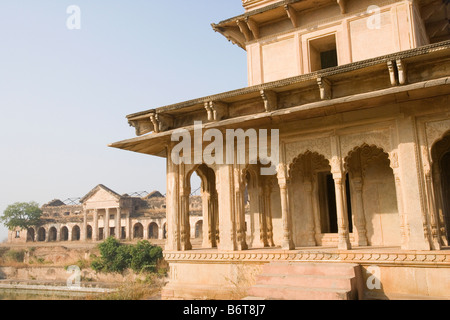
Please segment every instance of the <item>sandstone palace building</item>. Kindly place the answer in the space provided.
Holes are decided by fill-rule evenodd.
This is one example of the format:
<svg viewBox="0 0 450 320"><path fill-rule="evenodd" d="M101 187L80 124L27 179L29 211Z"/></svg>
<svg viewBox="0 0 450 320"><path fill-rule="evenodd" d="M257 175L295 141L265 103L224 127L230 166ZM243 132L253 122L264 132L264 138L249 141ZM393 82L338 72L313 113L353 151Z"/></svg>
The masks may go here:
<svg viewBox="0 0 450 320"><path fill-rule="evenodd" d="M391 297L407 294L450 297L450 252L446 250L450 234L450 15L449 1L435 0L302 0L242 0L245 13L211 25L213 29L248 53L248 87L127 115L129 123L136 129L137 137L114 143L111 147L167 158L167 238L165 253L171 272L170 284L163 290L165 299L228 297L237 282L248 276L251 285L247 295L270 298L312 298L320 291L320 297L362 297L366 296ZM190 132L194 142L195 121L201 121L203 131L226 134L227 130L279 129L280 158L274 175L260 175L267 159L247 159L246 163L174 162L171 156L180 141L172 139L180 129ZM202 249L191 246L189 211L190 177L196 171L202 180L203 222L203 244ZM306 288L299 276L317 276L321 267L329 277L341 270L330 263L354 269L353 284L347 288L310 280ZM367 288L364 281L372 270L382 286ZM198 150L193 147L186 158L197 159ZM214 138L203 139L203 150L209 148ZM246 191L249 199L249 213L244 211ZM247 143L248 154L254 146Z"/></svg>

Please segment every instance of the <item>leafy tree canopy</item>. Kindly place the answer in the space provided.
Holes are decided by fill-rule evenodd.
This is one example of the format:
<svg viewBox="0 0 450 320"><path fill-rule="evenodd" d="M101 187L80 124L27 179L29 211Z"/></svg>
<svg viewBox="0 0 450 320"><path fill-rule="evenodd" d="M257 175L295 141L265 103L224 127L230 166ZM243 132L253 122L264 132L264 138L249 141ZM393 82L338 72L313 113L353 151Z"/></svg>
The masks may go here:
<svg viewBox="0 0 450 320"><path fill-rule="evenodd" d="M19 203L19 202L8 206L0 217L0 222L4 224L9 230L13 230L17 228L26 229L32 226L36 226L40 219L42 212L37 202Z"/></svg>

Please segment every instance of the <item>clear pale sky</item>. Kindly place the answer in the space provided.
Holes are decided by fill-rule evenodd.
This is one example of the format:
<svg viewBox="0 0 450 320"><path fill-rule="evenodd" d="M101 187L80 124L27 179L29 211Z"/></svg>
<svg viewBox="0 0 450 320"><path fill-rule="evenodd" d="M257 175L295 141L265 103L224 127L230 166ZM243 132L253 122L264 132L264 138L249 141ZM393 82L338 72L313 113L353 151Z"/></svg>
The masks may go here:
<svg viewBox="0 0 450 320"><path fill-rule="evenodd" d="M137 191L166 191L165 160L106 147L110 143L134 137L134 129L128 126L125 116L132 113L247 86L246 52L212 30L210 24L241 14L243 10L240 0L174 0L170 1L136 0L129 1L121 0L0 0L0 142L1 146L0 169L0 214L10 203L35 201L42 205L52 200L83 196L100 183L122 194ZM70 15L65 12L69 5L77 5L81 10L81 30L69 30L65 24ZM0 225L0 242L7 237L7 229Z"/></svg>

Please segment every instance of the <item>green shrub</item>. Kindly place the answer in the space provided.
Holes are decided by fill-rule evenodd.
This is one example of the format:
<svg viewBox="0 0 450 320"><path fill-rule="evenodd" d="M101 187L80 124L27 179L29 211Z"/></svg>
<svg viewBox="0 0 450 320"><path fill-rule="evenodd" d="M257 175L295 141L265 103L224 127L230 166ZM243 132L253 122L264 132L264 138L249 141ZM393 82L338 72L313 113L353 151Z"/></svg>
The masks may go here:
<svg viewBox="0 0 450 320"><path fill-rule="evenodd" d="M138 272L155 272L157 263L163 257L162 253L162 249L160 247L151 245L149 241L144 240L139 242L131 248L131 260L130 267L133 271Z"/></svg>
<svg viewBox="0 0 450 320"><path fill-rule="evenodd" d="M8 260L16 262L20 262L20 263L24 262L25 254L25 250L10 250L5 254L5 258Z"/></svg>
<svg viewBox="0 0 450 320"><path fill-rule="evenodd" d="M162 258L162 250L160 247L154 246L145 240L139 242L135 245L126 245L122 244L113 237L110 237L99 245L100 257L96 257L91 263L91 268L98 272L111 273L120 273L129 268L136 272L155 272L158 261Z"/></svg>

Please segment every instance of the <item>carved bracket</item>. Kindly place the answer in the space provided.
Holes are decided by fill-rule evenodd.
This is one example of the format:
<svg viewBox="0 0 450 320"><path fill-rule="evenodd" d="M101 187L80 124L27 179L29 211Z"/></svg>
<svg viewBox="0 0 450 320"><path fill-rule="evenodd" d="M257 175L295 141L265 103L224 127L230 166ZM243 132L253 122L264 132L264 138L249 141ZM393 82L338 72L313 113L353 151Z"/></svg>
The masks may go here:
<svg viewBox="0 0 450 320"><path fill-rule="evenodd" d="M153 125L153 130L155 133L159 133L167 130L172 127L173 127L173 119L171 116L162 114L155 113L151 113L149 117L150 117L150 121Z"/></svg>
<svg viewBox="0 0 450 320"><path fill-rule="evenodd" d="M390 77L390 81L392 86L396 86L398 84L397 82L396 71L396 67L394 61L388 61L387 64Z"/></svg>
<svg viewBox="0 0 450 320"><path fill-rule="evenodd" d="M406 75L407 70L406 69L406 65L401 59L397 59L396 61L397 69L398 74L399 84L402 85L406 84L407 78L407 73Z"/></svg>
<svg viewBox="0 0 450 320"><path fill-rule="evenodd" d="M320 90L320 96L322 100L327 100L332 99L332 86L331 82L327 79L320 77L317 80L318 85Z"/></svg>
<svg viewBox="0 0 450 320"><path fill-rule="evenodd" d="M339 5L341 12L341 14L345 14L346 12L346 0L337 0L337 4Z"/></svg>
<svg viewBox="0 0 450 320"><path fill-rule="evenodd" d="M264 102L264 105L266 112L270 112L274 111L278 109L278 102L277 93L273 91L265 90L261 90L260 93L262 98Z"/></svg>
<svg viewBox="0 0 450 320"><path fill-rule="evenodd" d="M141 136L152 131L153 127L151 123L134 120L133 120L128 121L128 122L130 126L135 128L135 133L137 136Z"/></svg>
<svg viewBox="0 0 450 320"><path fill-rule="evenodd" d="M402 85L406 84L407 80L406 65L401 59L397 59L396 61L388 61L387 64L390 77L390 81L392 86Z"/></svg>
<svg viewBox="0 0 450 320"><path fill-rule="evenodd" d="M285 5L284 7L288 16L291 21L292 24L294 28L297 28L298 26L297 13L295 9L291 6L289 5Z"/></svg>
<svg viewBox="0 0 450 320"><path fill-rule="evenodd" d="M259 31L259 27L257 23L253 20L247 17L245 21L246 21L248 27L251 31L255 39L258 39L260 35Z"/></svg>
<svg viewBox="0 0 450 320"><path fill-rule="evenodd" d="M222 102L214 101L209 101L211 102L206 102L204 103L207 114L208 121L220 121L227 117L228 115L228 104Z"/></svg>
<svg viewBox="0 0 450 320"><path fill-rule="evenodd" d="M236 23L239 28L241 32L244 36L247 42L252 40L252 33L249 28L247 24L242 20L236 20Z"/></svg>

